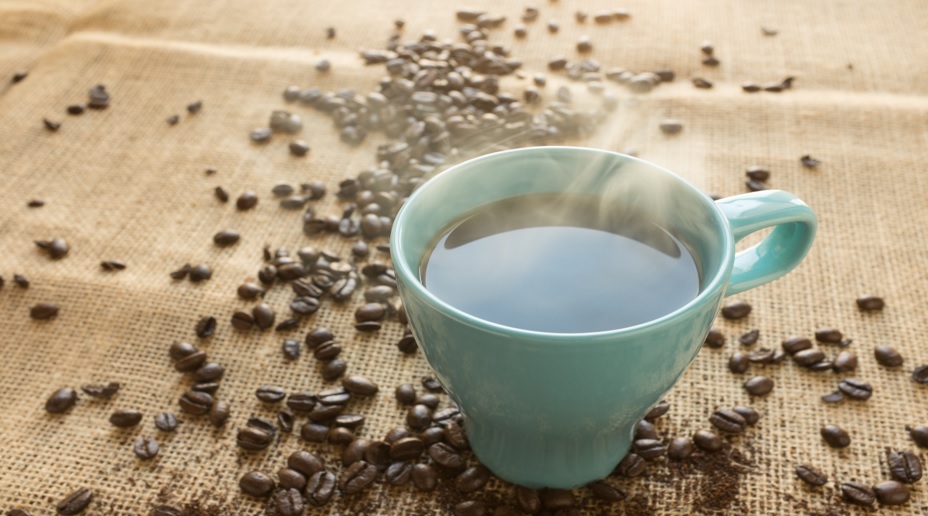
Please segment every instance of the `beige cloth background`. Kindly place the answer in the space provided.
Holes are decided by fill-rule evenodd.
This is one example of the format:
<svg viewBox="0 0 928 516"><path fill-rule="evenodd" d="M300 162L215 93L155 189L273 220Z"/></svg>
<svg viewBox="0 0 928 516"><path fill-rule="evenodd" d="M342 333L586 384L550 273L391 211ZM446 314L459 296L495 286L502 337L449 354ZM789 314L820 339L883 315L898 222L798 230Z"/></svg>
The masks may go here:
<svg viewBox="0 0 928 516"><path fill-rule="evenodd" d="M251 394L258 384L278 384L292 391L324 389L311 356L286 364L279 354L280 334L235 333L227 323L231 312L251 305L235 298L235 286L258 272L262 247L317 245L346 254L350 242L337 237L309 240L300 231L299 213L279 210L269 191L275 183L322 179L334 193L337 182L372 165L377 136L356 151L339 142L326 116L297 105L312 152L303 160L287 155L285 137L261 147L250 144L247 131L264 124L289 84L371 91L383 69L362 66L356 50L383 47L396 17L405 19L404 40L432 27L441 38L457 39L454 2L188 1L2 0L0 4L0 77L29 69L26 81L0 85L0 273L8 282L0 292L0 511L22 506L37 514L53 514L55 502L78 486L92 487L97 496L88 514L145 514L156 502L188 506L188 514L263 514L266 507L239 494L237 479L249 469L274 473L294 449L312 449L333 457L336 447L303 444L295 433L262 453L242 453L234 444L235 432L250 414L271 415ZM613 1L540 1L541 16L523 42L510 35L524 4L473 0L470 4L510 18L491 40L510 45L527 72L544 71L546 60L557 53L573 57L577 36L589 33L602 64L634 70L674 69L679 79L638 97L611 83L622 104L596 136L579 144L637 152L712 192L728 195L744 192L743 169L756 163L773 171L769 185L799 194L820 214L819 238L805 263L783 280L739 296L756 308L744 322L718 322L729 339L723 350L705 349L668 398L673 407L657 426L669 438L706 428L713 408L748 403L763 415L758 426L731 440L731 456L695 457L685 465L653 463L646 478L613 480L629 492L629 501L613 504L597 503L584 488L575 491L585 514L859 514L839 500L833 482L889 479L883 447L912 450L927 458L909 439L903 425L928 424L928 389L909 380L912 368L928 362L928 263L923 235L928 216L928 82L928 5L923 1L626 1L632 19L603 26L575 24L572 13L618 7ZM761 329L761 346L776 347L789 334L809 335L826 324L850 336L861 364L853 375L874 384L873 399L825 406L818 398L834 389L841 375L803 371L792 362L750 369L774 378L777 388L767 397L751 400L725 365L742 331ZM403 328L391 321L376 335L357 334L350 324L359 295L342 309L330 303L292 335L326 324L343 340L350 372L374 378L383 390L373 401L352 405L369 417L359 435L378 438L403 420L391 390L429 373L421 355L402 357L393 346ZM164 435L153 428L154 413L174 411L188 380L172 370L166 351L172 340L194 340L193 325L204 314L220 319L216 336L200 345L228 369L218 397L232 403L233 417L222 431L187 416L176 434ZM338 496L323 512L334 514L446 513L461 497L444 488L432 494L379 485L354 498ZM71 413L51 418L43 409L46 396L59 387L107 381L122 382L121 392L109 403L83 397ZM114 99L109 110L66 116L65 106L86 100L88 87L104 83ZM185 262L213 264L215 276L205 284L173 283L166 274ZM218 184L234 195L251 188L262 198L256 210L243 213L211 196ZM837 451L823 445L817 430L825 423L841 424L853 435L851 447ZM823 489L807 489L792 473L798 463L813 463L833 481ZM746 95L738 87L745 80L769 82L796 75L794 90ZM32 240L65 237L73 247L69 257L53 262L39 253ZM876 365L871 349L880 343L896 347L907 359L900 371ZM146 419L135 429L115 430L106 419L117 408L142 410ZM141 435L154 435L163 446L156 461L137 461L130 446ZM496 482L477 495L491 507L514 504L510 487ZM887 514L928 514L924 480L913 486L912 502ZM42 300L60 303L62 312L53 322L31 321L27 309ZM880 314L860 314L853 300L865 292L884 296L888 307ZM239 245L219 251L210 237L226 227L243 233ZM700 65L700 41L712 40L722 65L711 70ZM668 139L656 127L665 116L683 120L684 133ZM278 287L266 299L283 314L291 293ZM104 274L97 265L103 259L122 259L128 270ZM688 81L699 74L717 82L712 90L696 90ZM824 162L816 171L802 168L798 158L808 153ZM25 292L10 283L14 272L27 275L33 285ZM518 94L529 80L509 77L503 88ZM312 65L323 56L333 62L331 73L317 74ZM341 213L331 193L319 206L322 213ZM187 117L183 106L201 98L203 112ZM43 116L64 122L56 134L43 128ZM549 19L560 21L561 32L551 36L542 25ZM48 201L41 209L25 207L32 197ZM775 38L761 35L761 25L780 30ZM336 26L337 38L326 41L324 27ZM163 122L171 114L182 114L176 127ZM552 97L557 78L544 91ZM735 488L719 487L734 477Z"/></svg>

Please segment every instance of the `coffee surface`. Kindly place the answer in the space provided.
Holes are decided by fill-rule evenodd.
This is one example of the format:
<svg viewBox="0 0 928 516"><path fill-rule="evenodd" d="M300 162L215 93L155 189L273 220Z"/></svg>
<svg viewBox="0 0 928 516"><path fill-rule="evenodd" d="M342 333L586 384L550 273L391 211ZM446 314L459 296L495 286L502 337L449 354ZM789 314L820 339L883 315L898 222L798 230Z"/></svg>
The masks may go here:
<svg viewBox="0 0 928 516"><path fill-rule="evenodd" d="M547 195L535 194L509 198L486 205L466 215L446 228L426 255L421 265L420 275L427 289L451 306L482 319L514 328L555 333L578 333L614 330L651 321L682 307L698 295L700 278L696 262L684 244L640 211L600 203L595 197L576 195Z"/></svg>

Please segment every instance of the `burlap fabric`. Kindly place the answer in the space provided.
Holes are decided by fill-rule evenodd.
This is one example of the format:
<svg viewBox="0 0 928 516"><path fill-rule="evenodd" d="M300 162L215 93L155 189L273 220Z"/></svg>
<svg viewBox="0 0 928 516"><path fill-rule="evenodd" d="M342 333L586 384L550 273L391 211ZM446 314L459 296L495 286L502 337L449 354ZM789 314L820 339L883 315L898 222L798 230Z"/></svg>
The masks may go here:
<svg viewBox="0 0 928 516"><path fill-rule="evenodd" d="M293 333L236 332L228 325L231 312L253 306L235 297L236 286L257 274L263 247L316 245L347 257L353 239L302 236L299 212L280 210L269 193L273 184L321 179L331 191L317 206L320 213L342 213L333 193L339 181L373 165L378 135L356 149L340 142L327 116L293 104L306 122L301 135L313 148L305 159L289 156L284 137L259 147L247 140L250 129L266 125L270 111L285 105L280 93L290 84L367 92L375 87L384 70L362 66L357 50L383 47L397 17L405 20L404 40L433 28L440 39L457 37L453 2L278 2L165 0L157 2L0 1L0 76L30 70L25 81L0 85L0 274L7 282L0 292L0 510L22 507L36 514L53 514L56 501L80 486L96 493L88 514L145 514L158 503L174 504L191 514L263 514L267 504L240 495L237 483L243 472L257 468L273 476L297 448L318 451L337 475L339 446L304 443L295 432L258 454L239 450L233 436L251 414L270 418L276 412L253 397L258 384L280 385L289 391L326 389L311 355L286 363L279 350L284 335L299 338L315 326L328 326L341 339L350 373L367 375L382 387L373 401L353 401L350 410L368 418L357 434L377 440L404 420L392 388L429 374L422 355L404 356L394 347L403 327L391 319L374 335L355 332L353 314L361 293L340 306L329 301ZM490 38L511 48L530 78L507 77L503 87L517 95L554 54L572 57L578 35L591 35L595 60L631 70L673 69L678 79L642 96L610 83L621 104L594 136L577 144L636 152L711 191L726 196L744 192L744 167L757 164L773 171L768 185L797 193L820 214L819 237L805 262L785 279L739 296L755 308L742 322L717 321L728 338L724 349L705 349L667 399L673 407L657 424L663 437L686 436L709 426L708 417L717 406L749 405L759 410L762 420L713 456L700 451L683 463L657 461L643 478L612 478L630 497L622 503L600 503L584 488L574 492L584 514L856 514L862 511L842 503L834 483L854 480L869 484L889 478L885 448L919 451L907 436L905 425L928 424L928 390L910 380L912 368L928 362L926 347L928 276L923 229L928 217L928 180L923 172L928 134L926 3L920 0L819 2L629 1L630 20L603 25L575 23L573 12L615 8L614 2L541 2L541 15L521 42L511 36L524 5L474 1L471 5L510 17ZM741 332L760 329L760 346L774 348L789 334L810 336L820 326L834 326L852 340L860 365L849 375L805 371L789 360L734 376L725 366ZM175 340L193 341L227 369L218 397L232 404L232 420L218 431L202 418L186 417L173 435L156 431L152 417L163 410L178 413L177 399L191 381L173 370L166 349ZM515 505L511 486L495 481L478 494L462 495L447 480L433 494L379 484L359 496L340 496L316 514L445 514L462 499L484 500L489 508ZM82 397L69 413L53 417L44 411L45 398L59 387L117 381L123 387L110 402ZM874 386L871 400L827 405L819 400L845 376L862 377ZM114 96L110 109L66 116L65 106L86 101L87 89L102 82ZM212 264L216 274L206 283L173 282L167 273L187 262ZM246 189L259 192L258 208L244 213L212 197L219 184L235 197ZM829 449L818 435L823 424L839 424L850 432L853 444L844 450ZM815 464L831 479L824 488L808 489L792 473L799 463ZM68 257L53 262L36 249L33 240L63 237L73 246ZM752 399L740 385L751 374L768 374L777 384L770 395ZM742 81L769 82L796 75L792 91L743 94ZM136 460L131 445L140 436L156 436L163 449L153 462ZM895 371L876 365L873 346L893 345L906 359ZM143 424L123 431L106 421L116 408L142 411ZM912 501L888 514L928 514L923 480L913 487ZM60 304L62 313L53 321L30 321L29 307L44 300ZM853 300L866 292L886 297L883 313L861 314ZM197 340L193 324L207 314L220 320L215 337ZM228 227L244 235L236 247L217 249L211 235ZM702 67L699 46L704 38L713 41L721 66ZM291 293L278 286L265 298L284 318ZM685 123L682 134L667 138L656 125L667 116ZM103 272L99 261L123 259L126 271ZM716 82L711 90L695 89L689 79L698 75ZM33 284L25 291L11 283L13 273L25 274ZM804 168L798 159L807 153L823 162L817 169ZM43 128L43 116L63 122L55 134ZM183 107L201 98L203 111L188 116ZM312 68L320 57L333 62L328 74ZM552 35L542 25L550 19L560 22L560 32ZM544 96L566 81L552 75ZM46 199L44 208L27 208L32 198ZM780 30L777 36L762 36L761 26ZM164 122L172 114L182 115L176 127ZM338 30L333 41L324 36L327 25Z"/></svg>

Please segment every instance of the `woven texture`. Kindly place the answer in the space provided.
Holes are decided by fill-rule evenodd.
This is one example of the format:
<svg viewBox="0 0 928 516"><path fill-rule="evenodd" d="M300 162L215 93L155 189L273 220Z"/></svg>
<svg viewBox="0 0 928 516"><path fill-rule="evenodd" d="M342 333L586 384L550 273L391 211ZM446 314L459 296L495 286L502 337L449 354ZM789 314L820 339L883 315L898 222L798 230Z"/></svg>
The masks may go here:
<svg viewBox="0 0 928 516"><path fill-rule="evenodd" d="M322 180L330 192L315 205L319 214L340 215L344 206L334 196L339 181L374 165L378 134L357 148L341 143L329 117L281 98L285 86L375 90L384 68L363 66L358 49L383 48L397 18L404 18L403 41L433 28L439 39L459 40L453 2L158 1L0 0L0 76L28 69L24 81L0 85L0 274L7 282L0 292L0 436L0 512L19 506L37 514L54 514L54 503L78 487L91 487L96 497L87 514L146 514L157 503L186 507L187 514L265 514L268 504L240 495L238 478L255 468L274 476L295 449L318 451L338 475L341 446L304 443L297 432L283 436L264 452L244 452L235 445L235 433L251 415L272 418L277 410L254 399L259 384L317 392L338 384L322 381L310 352L290 363L281 356L280 341L326 325L340 338L350 374L366 375L382 387L373 400L352 400L348 411L366 415L358 436L377 440L404 421L404 410L393 398L393 387L430 375L421 354L403 355L394 347L404 328L392 318L376 334L355 331L353 310L363 301L360 291L341 305L329 301L291 333L234 331L229 316L256 304L237 299L235 287L257 275L265 245L296 250L309 244L347 258L355 238L303 236L299 212L281 210L269 191L274 184ZM744 168L756 164L772 171L768 186L794 192L821 217L818 238L806 261L782 280L738 296L755 307L748 319L716 322L728 339L723 349L704 349L668 398L672 409L656 423L663 439L693 435L717 407L753 406L762 419L713 456L700 451L684 462L655 461L644 477L610 479L629 493L624 503L597 502L588 489L576 489L577 506L586 514L856 514L865 512L842 502L834 482L889 480L885 448L904 449L928 458L909 438L904 425L928 424L928 387L911 381L913 367L927 363L928 263L923 234L928 215L928 84L928 4L923 1L628 1L630 20L601 25L575 22L574 12L616 8L614 2L563 0L540 3L541 14L522 41L511 36L524 5L474 0L470 5L509 17L489 40L510 47L528 75L505 77L501 88L518 95L555 54L578 60L574 43L587 33L604 68L674 69L677 79L641 96L609 82L620 104L593 136L573 143L628 152L674 171L708 192L729 195L744 192ZM725 366L743 331L760 329L759 347L777 348L787 335L811 335L821 326L836 327L850 339L860 366L848 375L803 370L790 360L732 375ZM379 483L358 496L338 496L317 514L445 514L462 499L484 500L489 508L516 505L511 485L494 480L483 491L463 496L448 479L433 494ZM191 380L173 369L166 348L176 340L192 341L227 369L216 397L230 403L233 416L222 430L180 412L176 402ZM286 106L303 116L310 155L290 157L285 137L260 146L249 142L248 131L266 125L270 111ZM44 401L55 389L112 381L123 387L109 402L84 396L66 415L46 414ZM830 405L818 400L847 375L871 382L873 398ZM102 82L113 97L110 108L69 117L65 106L86 101L88 88ZM172 281L167 274L185 263L210 263L216 272L208 282ZM851 433L851 447L836 451L823 444L818 428L837 423ZM792 472L801 463L814 465L830 477L828 486L810 490ZM794 88L782 93L743 93L740 83L777 81L795 75ZM769 375L777 385L766 397L750 398L741 385L752 374ZM162 451L152 462L137 460L131 446L140 435L157 437ZM872 356L875 345L893 345L906 359L899 369L879 367ZM49 260L32 241L65 237L72 251L62 260ZM142 411L143 423L126 431L111 426L107 418L117 408ZM853 300L861 294L880 294L888 304L881 313L859 313ZM886 514L928 514L922 479L908 504ZM40 302L57 302L62 312L52 321L31 321L28 308ZM172 435L156 431L152 416L164 411L177 413L183 424ZM285 319L291 291L278 285L264 299ZM228 227L242 233L240 243L222 250L211 243L213 234ZM210 314L220 322L213 338L197 339L193 325ZM234 198L248 189L259 193L256 209L237 212ZM712 40L721 66L702 66L699 44ZM668 116L684 122L683 133L666 137L657 125ZM542 94L549 100L565 78L551 73ZM103 272L98 263L115 258L127 263L125 271ZM716 82L713 89L695 89L689 79L698 75ZM234 201L222 205L212 194L217 185L229 191ZM25 291L12 284L14 272L32 281ZM806 153L823 162L813 170L800 165ZM188 116L185 105L202 99L203 111ZM43 127L44 117L63 122L57 133ZM312 67L322 57L333 63L327 74ZM544 29L547 19L560 22L557 35ZM42 208L26 207L34 197L47 201ZM780 30L776 36L763 36L761 26ZM838 347L819 345L832 358ZM368 261L388 260L376 250ZM164 120L181 114L174 127Z"/></svg>

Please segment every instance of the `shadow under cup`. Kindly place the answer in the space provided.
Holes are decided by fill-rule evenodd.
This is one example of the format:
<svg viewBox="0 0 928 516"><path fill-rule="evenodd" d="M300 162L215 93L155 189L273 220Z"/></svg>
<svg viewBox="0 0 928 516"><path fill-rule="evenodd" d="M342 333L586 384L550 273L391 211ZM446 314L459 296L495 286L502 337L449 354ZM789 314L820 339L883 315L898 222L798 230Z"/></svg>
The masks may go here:
<svg viewBox="0 0 928 516"><path fill-rule="evenodd" d="M570 488L607 476L629 449L635 424L676 382L697 353L714 318L732 269L733 237L724 216L707 196L672 173L631 157L600 150L562 147L544 147L508 151L477 158L448 169L423 185L408 200L396 217L390 246L400 292L413 333L434 373L461 409L470 445L481 462L503 479L530 487ZM461 217L486 204L515 196L552 193L595 195L609 204L642 214L686 244L700 271L700 293L685 306L654 320L636 326L596 333L544 333L505 326L477 318L453 307L427 291L419 277L420 264L440 234Z"/></svg>

